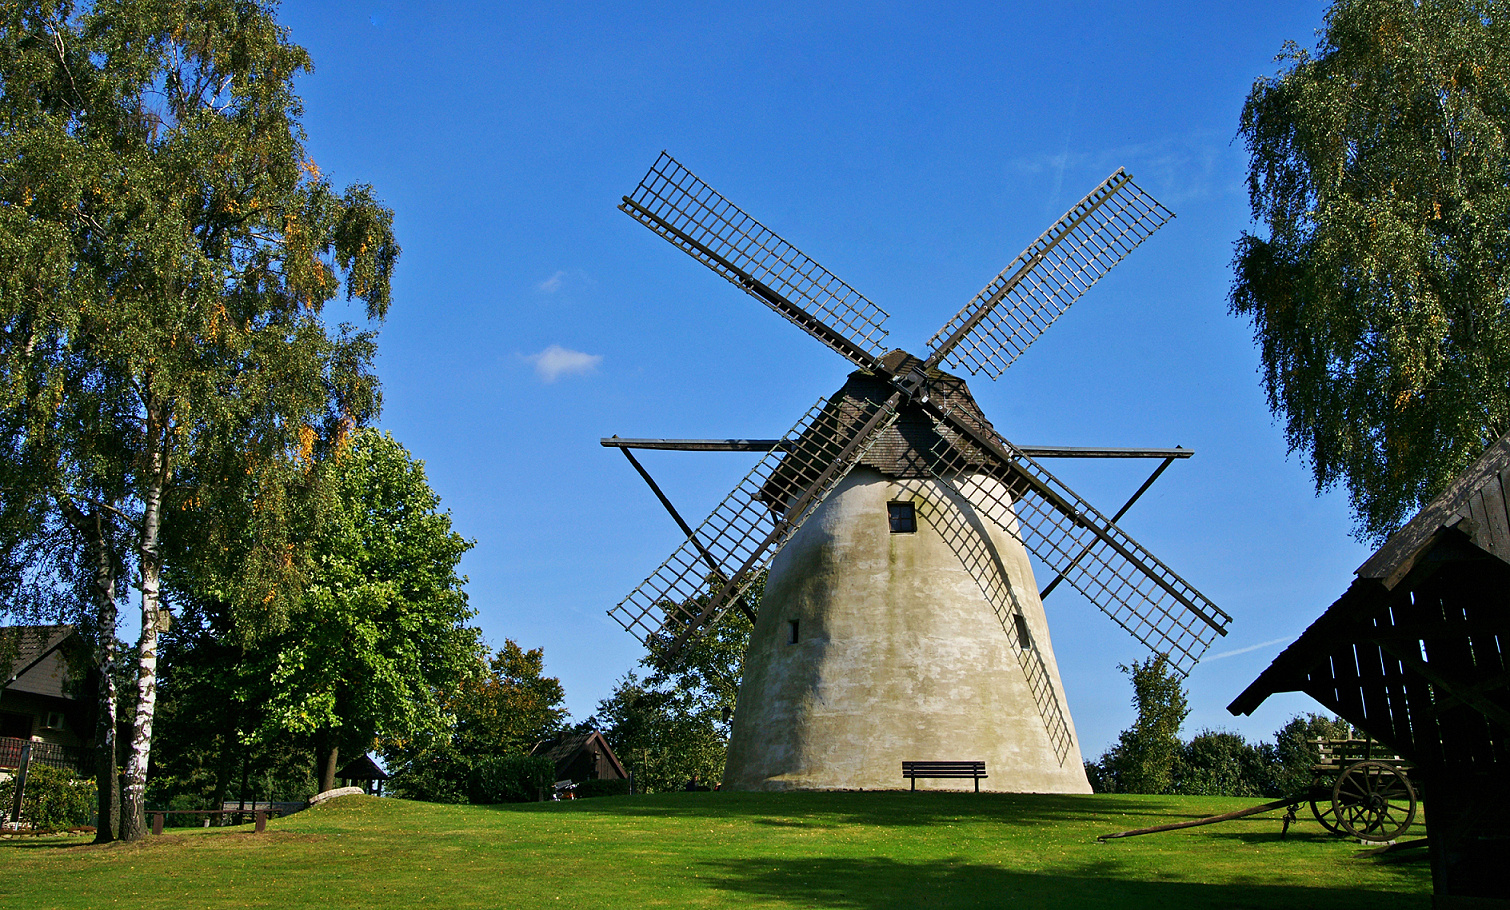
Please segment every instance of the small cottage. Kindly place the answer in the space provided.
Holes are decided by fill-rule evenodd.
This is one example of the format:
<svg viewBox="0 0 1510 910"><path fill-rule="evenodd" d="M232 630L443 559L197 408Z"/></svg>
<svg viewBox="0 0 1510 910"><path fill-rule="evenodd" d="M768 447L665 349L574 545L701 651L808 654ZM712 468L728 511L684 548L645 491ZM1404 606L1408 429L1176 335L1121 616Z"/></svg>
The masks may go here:
<svg viewBox="0 0 1510 910"><path fill-rule="evenodd" d="M530 754L545 757L555 762L555 778L559 781L570 780L577 783L588 780L617 780L628 779L628 774L601 733L596 730L584 733L570 733L536 743Z"/></svg>

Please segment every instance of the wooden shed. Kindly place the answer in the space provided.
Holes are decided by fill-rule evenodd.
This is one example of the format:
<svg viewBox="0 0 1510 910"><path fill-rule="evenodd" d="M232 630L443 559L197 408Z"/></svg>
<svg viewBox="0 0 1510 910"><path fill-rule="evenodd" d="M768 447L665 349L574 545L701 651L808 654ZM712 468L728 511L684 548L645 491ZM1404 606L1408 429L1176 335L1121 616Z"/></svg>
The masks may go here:
<svg viewBox="0 0 1510 910"><path fill-rule="evenodd" d="M1436 906L1456 906L1462 898L1510 900L1510 828L1510 697L1510 487L1510 436L1501 439L1358 569L1354 583L1228 707L1233 714L1250 714L1273 692L1302 691L1416 765L1411 774L1424 793Z"/></svg>
<svg viewBox="0 0 1510 910"><path fill-rule="evenodd" d="M574 782L604 779L609 780L628 779L628 774L601 733L597 731L583 733L570 733L536 743L530 754L546 757L555 763L557 781L570 780Z"/></svg>
<svg viewBox="0 0 1510 910"><path fill-rule="evenodd" d="M335 778L342 781L344 786L360 786L369 794L381 795L383 782L389 779L389 775L375 763L369 754L365 753L346 764L336 772Z"/></svg>

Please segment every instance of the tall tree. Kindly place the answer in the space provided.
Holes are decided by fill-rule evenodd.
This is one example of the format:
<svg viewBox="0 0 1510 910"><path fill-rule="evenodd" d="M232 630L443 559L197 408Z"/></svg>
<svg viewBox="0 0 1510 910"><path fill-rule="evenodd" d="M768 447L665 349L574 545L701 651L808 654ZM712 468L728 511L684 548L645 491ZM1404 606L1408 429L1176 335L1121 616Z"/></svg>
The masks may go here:
<svg viewBox="0 0 1510 910"><path fill-rule="evenodd" d="M449 514L438 510L439 498L427 483L422 466L390 435L365 428L356 433L348 449L325 467L333 473L332 504L313 540L313 562L308 581L290 613L288 629L266 650L264 737L287 732L315 737L319 749L321 789L332 787L341 750L370 749L379 737L412 735L440 728L445 723L444 694L458 687L475 665L479 650L476 630L464 624L472 616L456 566L472 544L451 529Z"/></svg>
<svg viewBox="0 0 1510 910"><path fill-rule="evenodd" d="M718 782L723 776L729 735L751 629L745 616L733 612L706 635L696 640L674 662L653 645L640 664L649 674L643 679L632 672L620 680L609 697L600 702L593 720L602 730L617 754L635 774L635 786L643 792L680 789L694 773L704 782ZM757 607L764 588L763 578L746 594Z"/></svg>
<svg viewBox="0 0 1510 910"><path fill-rule="evenodd" d="M1134 691L1132 703L1138 713L1134 725L1120 733L1118 741L1096 762L1087 764L1087 772L1096 788L1103 792L1170 793L1175 781L1176 764L1183 748L1178 732L1189 712L1188 701L1180 676L1171 670L1165 656L1159 655L1144 661L1118 667L1130 676Z"/></svg>
<svg viewBox="0 0 1510 910"><path fill-rule="evenodd" d="M1267 235L1244 234L1236 245L1232 312L1251 319L1261 352L1263 381L1273 413L1284 418L1288 444L1310 461L1318 491L1342 481L1350 494L1360 538L1377 542L1388 535L1510 427L1510 40L1510 3L1505 0L1335 0L1314 53L1288 43L1279 75L1256 81L1242 113L1241 130L1251 156L1248 181L1253 214Z"/></svg>
<svg viewBox="0 0 1510 910"><path fill-rule="evenodd" d="M370 335L346 328L328 333L319 311L340 290L365 302L369 320L380 320L388 307L390 273L398 253L388 212L363 185L336 194L305 153L293 80L310 62L274 18L275 5L251 0L99 0L79 8L67 0L22 0L0 10L0 406L10 438L0 451L27 469L10 472L75 528L92 563L130 578L141 598L134 719L123 800L122 837L134 840L145 832L144 798L156 694L157 639L171 617L162 595L165 522L215 516L200 505L237 498L252 485L255 503L278 503L280 486L325 450L337 450L378 405ZM267 583L265 573L226 593L230 602L250 610L275 609L291 587ZM277 574L295 564L275 533L249 563ZM106 608L107 586L97 586L101 639L113 620ZM100 547L124 538L125 548L101 555ZM264 522L281 512L253 507Z"/></svg>

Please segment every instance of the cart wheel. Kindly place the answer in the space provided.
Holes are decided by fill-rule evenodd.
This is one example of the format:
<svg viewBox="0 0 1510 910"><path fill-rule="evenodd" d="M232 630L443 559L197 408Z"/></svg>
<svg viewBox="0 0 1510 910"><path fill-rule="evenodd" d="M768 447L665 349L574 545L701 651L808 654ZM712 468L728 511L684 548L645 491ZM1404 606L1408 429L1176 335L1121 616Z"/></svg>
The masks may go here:
<svg viewBox="0 0 1510 910"><path fill-rule="evenodd" d="M1318 796L1310 799L1310 807L1315 818L1326 830L1335 835L1344 835L1344 831L1340 826L1336 817L1334 805L1329 796Z"/></svg>
<svg viewBox="0 0 1510 910"><path fill-rule="evenodd" d="M1336 824L1348 835L1370 842L1385 842L1393 840L1409 828L1415 817L1417 802L1415 791L1404 773L1389 763L1375 761L1360 761L1343 770L1332 790L1332 814Z"/></svg>

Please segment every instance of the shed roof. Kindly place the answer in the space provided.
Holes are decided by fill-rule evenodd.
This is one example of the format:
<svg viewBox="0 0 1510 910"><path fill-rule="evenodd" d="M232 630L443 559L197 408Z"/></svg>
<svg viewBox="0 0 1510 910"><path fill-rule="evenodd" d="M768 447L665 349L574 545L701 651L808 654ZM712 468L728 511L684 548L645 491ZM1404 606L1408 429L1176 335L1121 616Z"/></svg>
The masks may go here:
<svg viewBox="0 0 1510 910"><path fill-rule="evenodd" d="M1358 577L1378 579L1390 588L1406 574L1434 536L1443 528L1458 527L1481 549L1510 563L1510 472L1510 433L1490 446L1478 459L1403 527L1357 570Z"/></svg>
<svg viewBox="0 0 1510 910"><path fill-rule="evenodd" d="M360 780L389 780L389 775L381 769L369 755L365 753L359 757L347 763L334 775L337 779Z"/></svg>
<svg viewBox="0 0 1510 910"><path fill-rule="evenodd" d="M1503 732L1510 729L1510 705L1505 696L1505 657L1500 644L1510 638L1510 438L1502 438L1360 567L1352 585L1227 707L1234 714L1251 714L1271 693L1302 690L1416 762L1494 761L1507 746Z"/></svg>
<svg viewBox="0 0 1510 910"><path fill-rule="evenodd" d="M601 732L594 730L583 733L567 733L554 738L538 742L532 749L530 754L547 758L555 763L558 769L568 766L580 754L593 748L608 761L617 772L620 778L628 778L627 773Z"/></svg>

